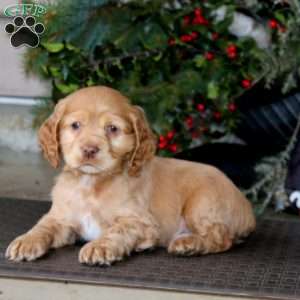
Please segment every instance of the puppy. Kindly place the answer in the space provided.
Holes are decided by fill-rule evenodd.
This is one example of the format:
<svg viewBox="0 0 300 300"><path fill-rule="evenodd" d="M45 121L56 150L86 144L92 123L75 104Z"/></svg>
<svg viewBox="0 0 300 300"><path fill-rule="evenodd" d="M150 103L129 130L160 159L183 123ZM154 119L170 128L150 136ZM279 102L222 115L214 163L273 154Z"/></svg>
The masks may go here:
<svg viewBox="0 0 300 300"><path fill-rule="evenodd" d="M255 218L250 204L242 194L226 176L216 168L208 165L155 156L156 142L142 110L138 107L131 105L126 97L109 87L90 87L79 90L60 101L52 115L44 122L39 131L39 141L45 156L53 167L58 167L61 154L65 162L65 167L57 179L52 192L53 203L51 208L30 231L16 238L9 246L6 252L6 257L14 261L26 260L31 261L43 256L50 248L57 248L72 244L79 238L88 242L80 249L79 262L92 265L109 265L134 251L140 251L158 246L166 247L169 253L180 255L196 255L226 251L237 241L245 237L255 229Z"/></svg>

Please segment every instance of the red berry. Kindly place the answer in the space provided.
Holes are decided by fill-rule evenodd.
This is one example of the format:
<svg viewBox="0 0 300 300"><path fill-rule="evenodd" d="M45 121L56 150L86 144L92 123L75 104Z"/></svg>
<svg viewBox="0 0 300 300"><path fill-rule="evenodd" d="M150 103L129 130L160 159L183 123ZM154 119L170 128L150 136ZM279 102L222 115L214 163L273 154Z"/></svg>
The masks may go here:
<svg viewBox="0 0 300 300"><path fill-rule="evenodd" d="M218 39L219 38L219 34L217 32L213 32L211 35L211 39L214 41Z"/></svg>
<svg viewBox="0 0 300 300"><path fill-rule="evenodd" d="M214 55L212 52L206 52L204 56L205 56L206 60L210 61L214 59L215 56Z"/></svg>
<svg viewBox="0 0 300 300"><path fill-rule="evenodd" d="M195 31L190 34L190 35L192 39L197 39L198 37L198 32L195 32Z"/></svg>
<svg viewBox="0 0 300 300"><path fill-rule="evenodd" d="M189 35L185 34L187 35L182 35L180 38L181 41L184 42L190 42L193 38Z"/></svg>
<svg viewBox="0 0 300 300"><path fill-rule="evenodd" d="M204 112L205 110L205 105L201 103L197 104L197 110L200 112Z"/></svg>
<svg viewBox="0 0 300 300"><path fill-rule="evenodd" d="M167 138L170 140L174 138L173 137L175 136L175 131L173 130L171 132L170 130L167 134Z"/></svg>
<svg viewBox="0 0 300 300"><path fill-rule="evenodd" d="M269 20L268 24L271 29L276 29L277 28L279 24L278 23L275 19L270 19L272 20Z"/></svg>
<svg viewBox="0 0 300 300"><path fill-rule="evenodd" d="M161 149L165 149L167 145L167 141L165 137L161 135L160 134L159 139L158 148Z"/></svg>
<svg viewBox="0 0 300 300"><path fill-rule="evenodd" d="M177 144L173 143L175 144L168 145L170 146L168 147L171 152L176 153L178 149L178 148Z"/></svg>
<svg viewBox="0 0 300 300"><path fill-rule="evenodd" d="M221 114L219 111L215 111L213 114L214 118L218 121L221 120L222 115Z"/></svg>
<svg viewBox="0 0 300 300"><path fill-rule="evenodd" d="M236 45L230 44L232 45L227 46L226 51L228 52L226 53L236 52L237 50L237 49Z"/></svg>
<svg viewBox="0 0 300 300"><path fill-rule="evenodd" d="M228 110L231 112L235 112L237 108L235 104L236 103L229 103L228 106Z"/></svg>
<svg viewBox="0 0 300 300"><path fill-rule="evenodd" d="M207 20L202 16L197 16L193 19L192 24L195 25L206 25L210 24L208 22L208 20Z"/></svg>
<svg viewBox="0 0 300 300"><path fill-rule="evenodd" d="M189 117L187 117L185 121L186 125L188 128L192 128L193 124L193 119L190 115Z"/></svg>
<svg viewBox="0 0 300 300"><path fill-rule="evenodd" d="M237 57L237 47L234 45L230 45L226 47L227 56L232 59L233 59Z"/></svg>
<svg viewBox="0 0 300 300"><path fill-rule="evenodd" d="M200 8L195 8L194 12L195 16L201 16L202 14L202 9Z"/></svg>
<svg viewBox="0 0 300 300"><path fill-rule="evenodd" d="M165 149L167 146L167 141L163 141L165 142L161 142L158 144L158 148L161 149Z"/></svg>
<svg viewBox="0 0 300 300"><path fill-rule="evenodd" d="M169 38L168 43L169 46L172 46L176 44L176 42L174 38Z"/></svg>
<svg viewBox="0 0 300 300"><path fill-rule="evenodd" d="M245 89L247 89L251 87L252 83L250 79L243 79L241 83L242 87Z"/></svg>
<svg viewBox="0 0 300 300"><path fill-rule="evenodd" d="M190 21L190 16L187 15L183 17L183 24L184 26L188 26L189 25L191 20Z"/></svg>
<svg viewBox="0 0 300 300"><path fill-rule="evenodd" d="M161 142L165 142L166 140L166 139L162 134L161 136L160 134L159 139L160 144Z"/></svg>
<svg viewBox="0 0 300 300"><path fill-rule="evenodd" d="M182 42L186 42L187 40L187 35L182 35L181 37L180 35L180 39Z"/></svg>

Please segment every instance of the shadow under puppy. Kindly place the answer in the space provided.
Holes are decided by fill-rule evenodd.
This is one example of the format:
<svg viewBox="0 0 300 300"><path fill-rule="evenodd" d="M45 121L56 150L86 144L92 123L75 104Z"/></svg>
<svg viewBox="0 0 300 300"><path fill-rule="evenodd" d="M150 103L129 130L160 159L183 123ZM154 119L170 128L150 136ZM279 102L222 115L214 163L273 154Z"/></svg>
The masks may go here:
<svg viewBox="0 0 300 300"><path fill-rule="evenodd" d="M6 252L6 257L15 261L26 260L30 261L42 256L51 248L57 248L72 244L80 237L87 241L80 251L79 258L80 263L107 265L120 260L133 251L140 251L157 246L166 247L170 253L181 255L192 255L221 252L227 250L238 240L246 236L255 229L255 219L250 203L226 176L219 170L209 165L155 156L156 142L144 115L141 109L130 104L127 98L111 88L105 87L88 87L80 90L68 96L57 104L54 112L42 125L39 132L39 140L45 156L54 167L58 167L61 153L65 162L64 169L57 179L52 192L53 203L51 208L30 231L16 238L9 246Z"/></svg>

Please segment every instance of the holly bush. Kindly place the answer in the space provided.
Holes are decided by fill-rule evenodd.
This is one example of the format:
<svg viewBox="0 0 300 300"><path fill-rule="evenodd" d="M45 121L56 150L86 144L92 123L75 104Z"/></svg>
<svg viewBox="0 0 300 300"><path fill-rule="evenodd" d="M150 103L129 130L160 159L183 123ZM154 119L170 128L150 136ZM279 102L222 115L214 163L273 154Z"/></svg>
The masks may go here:
<svg viewBox="0 0 300 300"><path fill-rule="evenodd" d="M235 1L231 0L197 1L170 1L154 0L150 1L68 0L61 0L48 8L48 12L43 19L46 29L39 47L28 51L26 55L26 69L52 80L52 99L36 109L36 124L42 121L58 100L81 87L97 85L107 85L119 90L130 98L133 103L143 107L154 130L159 137L158 147L163 155L171 155L176 152L199 144L225 137L232 132L239 122L238 106L235 99L259 82L264 82L270 86L274 80L283 82L283 78L287 78L284 88L288 91L289 85L293 86L297 77L300 51L299 30L298 1ZM244 13L265 29L270 38L269 47L261 47L249 36L238 37L231 32L230 28L236 13ZM224 16L220 18L217 13L220 9L224 11ZM287 58L287 53L292 54Z"/></svg>

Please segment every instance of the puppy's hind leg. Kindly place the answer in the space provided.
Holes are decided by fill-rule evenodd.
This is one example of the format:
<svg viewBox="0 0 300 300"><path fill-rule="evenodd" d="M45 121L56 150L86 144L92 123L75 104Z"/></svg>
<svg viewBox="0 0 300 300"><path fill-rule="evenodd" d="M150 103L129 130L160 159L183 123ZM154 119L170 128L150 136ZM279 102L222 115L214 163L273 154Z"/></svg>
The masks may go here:
<svg viewBox="0 0 300 300"><path fill-rule="evenodd" d="M214 253L226 251L233 245L233 237L229 227L226 223L226 218L224 213L226 210L226 206L224 207L221 201L216 201L215 195L211 195L207 192L202 191L204 195L202 196L198 193L187 201L182 213L182 221L179 231L174 236L168 247L168 252L179 255L192 255Z"/></svg>

